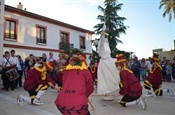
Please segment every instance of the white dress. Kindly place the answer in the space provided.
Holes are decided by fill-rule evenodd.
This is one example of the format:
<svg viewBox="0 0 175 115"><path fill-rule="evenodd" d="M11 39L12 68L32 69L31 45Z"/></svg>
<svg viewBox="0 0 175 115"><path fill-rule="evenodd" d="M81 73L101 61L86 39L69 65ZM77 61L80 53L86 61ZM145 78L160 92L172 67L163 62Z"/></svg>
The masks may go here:
<svg viewBox="0 0 175 115"><path fill-rule="evenodd" d="M108 40L102 36L101 40L100 38L100 43L98 49L99 56L101 57L98 67L98 81L97 90L97 94L104 94L111 93L119 89L119 83L120 81L119 72L116 67L115 64L116 60L115 58L111 58L110 53L111 55L111 52L109 46Z"/></svg>

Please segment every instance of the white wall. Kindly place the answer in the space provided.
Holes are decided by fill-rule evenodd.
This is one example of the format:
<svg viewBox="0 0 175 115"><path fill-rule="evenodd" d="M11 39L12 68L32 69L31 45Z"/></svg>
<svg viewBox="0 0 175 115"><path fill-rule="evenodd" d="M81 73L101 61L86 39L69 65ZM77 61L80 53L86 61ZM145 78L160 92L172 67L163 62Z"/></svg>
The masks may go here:
<svg viewBox="0 0 175 115"><path fill-rule="evenodd" d="M70 43L73 44L74 44L74 48L79 48L79 36L85 36L86 38L86 33L80 32L63 27L55 25L45 22L38 20L37 20L22 16L8 12L5 11L5 17L13 18L18 20L19 27L18 28L18 42L14 42L4 41L4 43L20 45L31 46L35 45L38 47L42 47L47 48L57 49L59 48L60 36L60 30L71 33L70 34ZM47 44L46 46L36 45L36 28L36 24L47 27ZM86 48L85 52L91 53L92 52L92 48L90 44L90 40L87 39L86 44Z"/></svg>
<svg viewBox="0 0 175 115"><path fill-rule="evenodd" d="M74 44L74 48L79 48L79 36L84 36L87 38L86 41L86 50L83 51L87 53L92 53L92 47L90 43L90 39L89 39L91 36L88 38L85 33L77 31L67 28L59 26L45 22L27 17L5 11L4 16L18 20L18 40L17 42L3 41L3 43L8 44L19 45L24 46L28 46L42 48L55 49L59 49L60 35L60 30L62 31L69 32L70 34L70 43L73 44ZM38 45L36 43L36 23L37 25L46 26L47 28L47 44L46 46ZM33 54L37 56L41 56L43 54L41 53L46 53L47 57L49 55L49 51L41 51L24 49L12 48L9 48L5 47L4 49L3 47L3 52L7 50L8 51L12 50L13 49L16 51L16 55L21 55L23 59L30 55L31 54ZM55 58L58 59L58 52L53 52ZM88 60L89 55L87 55L87 61L89 64L89 58Z"/></svg>
<svg viewBox="0 0 175 115"><path fill-rule="evenodd" d="M0 0L0 59L3 55L3 37L4 23L4 0Z"/></svg>

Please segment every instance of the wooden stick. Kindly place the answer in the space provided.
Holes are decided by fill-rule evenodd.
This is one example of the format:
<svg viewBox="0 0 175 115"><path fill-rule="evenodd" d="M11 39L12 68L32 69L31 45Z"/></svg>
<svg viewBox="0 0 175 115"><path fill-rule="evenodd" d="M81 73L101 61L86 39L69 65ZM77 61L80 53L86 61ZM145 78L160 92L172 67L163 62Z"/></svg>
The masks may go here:
<svg viewBox="0 0 175 115"><path fill-rule="evenodd" d="M88 101L92 109L91 111L94 111L95 109L91 102L89 101Z"/></svg>
<svg viewBox="0 0 175 115"><path fill-rule="evenodd" d="M116 95L114 94L94 94L90 96L111 96L116 97Z"/></svg>

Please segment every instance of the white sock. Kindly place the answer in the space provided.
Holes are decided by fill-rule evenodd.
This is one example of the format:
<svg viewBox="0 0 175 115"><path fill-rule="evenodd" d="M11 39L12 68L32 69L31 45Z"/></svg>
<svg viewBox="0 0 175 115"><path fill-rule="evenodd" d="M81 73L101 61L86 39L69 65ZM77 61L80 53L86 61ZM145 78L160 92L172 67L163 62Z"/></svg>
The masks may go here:
<svg viewBox="0 0 175 115"><path fill-rule="evenodd" d="M44 93L46 90L41 90L37 93L36 98L39 99L40 99L40 98Z"/></svg>
<svg viewBox="0 0 175 115"><path fill-rule="evenodd" d="M138 103L136 102L141 100L139 100L135 101L137 100L130 102L126 102L126 106L135 105Z"/></svg>
<svg viewBox="0 0 175 115"><path fill-rule="evenodd" d="M169 89L162 89L162 91L167 93Z"/></svg>
<svg viewBox="0 0 175 115"><path fill-rule="evenodd" d="M31 103L31 98L27 96L22 96L22 97L24 100L25 101L29 103Z"/></svg>

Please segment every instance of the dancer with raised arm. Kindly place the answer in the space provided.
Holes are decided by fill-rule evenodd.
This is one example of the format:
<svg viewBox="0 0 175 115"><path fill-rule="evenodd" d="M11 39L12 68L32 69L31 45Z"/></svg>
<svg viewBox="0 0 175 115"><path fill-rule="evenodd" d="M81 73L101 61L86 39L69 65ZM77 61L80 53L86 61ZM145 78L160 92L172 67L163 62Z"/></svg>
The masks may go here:
<svg viewBox="0 0 175 115"><path fill-rule="evenodd" d="M111 58L111 51L109 47L108 38L107 33L106 35L105 30L106 26L104 21L103 29L102 30L102 34L100 39L100 43L98 49L99 56L101 57L98 67L98 80L97 93L100 94L105 94L103 95L111 93L117 90L118 88L119 90L119 85L120 77L119 77L117 68L115 66L116 59L115 58ZM113 100L113 98L105 97L104 100Z"/></svg>

